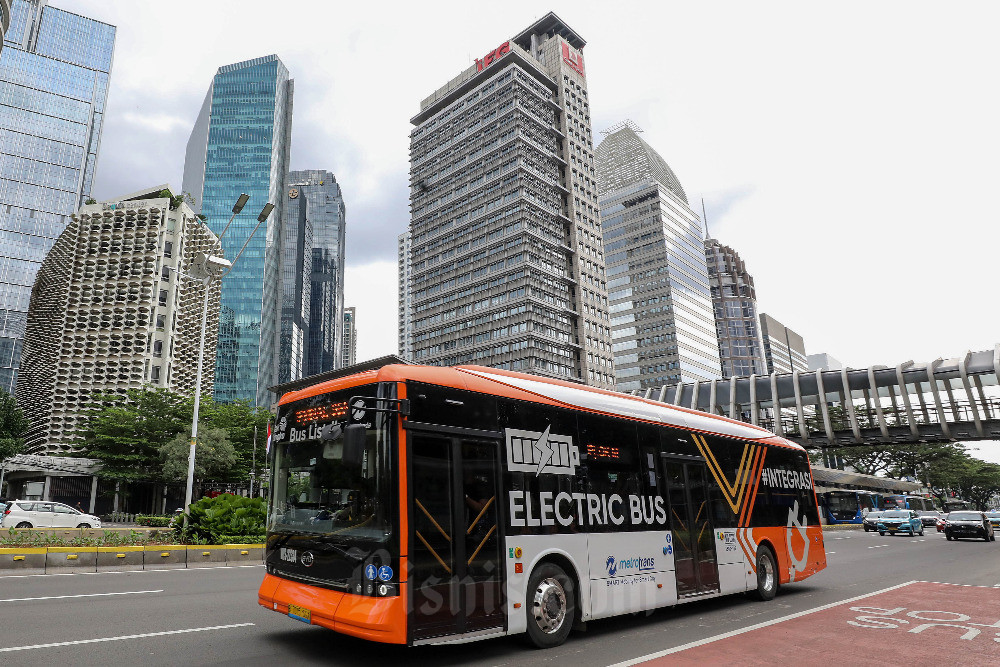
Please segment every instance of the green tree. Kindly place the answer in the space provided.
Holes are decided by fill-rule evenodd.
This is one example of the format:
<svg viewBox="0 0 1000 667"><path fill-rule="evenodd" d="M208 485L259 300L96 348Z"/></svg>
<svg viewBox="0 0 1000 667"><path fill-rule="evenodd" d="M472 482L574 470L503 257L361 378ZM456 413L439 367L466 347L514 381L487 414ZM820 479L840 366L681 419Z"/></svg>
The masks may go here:
<svg viewBox="0 0 1000 667"><path fill-rule="evenodd" d="M165 389L129 389L124 398L113 394L101 394L94 396L86 412L85 424L78 432L81 456L100 460L103 464L102 477L123 481L158 480L161 476L160 448L181 432L190 421L190 413L187 409L187 401L183 396Z"/></svg>
<svg viewBox="0 0 1000 667"><path fill-rule="evenodd" d="M200 429L196 448L194 478L200 483L206 479L215 479L224 477L226 473L237 461L237 455L226 430L219 428L208 428L204 430ZM190 429L177 435L160 447L159 453L162 464L162 476L164 480L171 481L187 480L188 464L190 449Z"/></svg>
<svg viewBox="0 0 1000 667"><path fill-rule="evenodd" d="M17 404L13 396L4 391L0 390L0 462L24 452L24 443L23 438L29 427L29 422Z"/></svg>
<svg viewBox="0 0 1000 667"><path fill-rule="evenodd" d="M264 408L252 409L246 401L230 403L218 403L207 397L203 397L200 408L199 423L209 428L225 429L238 457L234 464L214 478L220 481L247 481L255 459L258 470L263 462L269 412ZM254 455L255 425L256 427L256 456Z"/></svg>
<svg viewBox="0 0 1000 667"><path fill-rule="evenodd" d="M987 510L991 499L1000 493L1000 465L986 462L972 458L969 470L959 482L957 488L963 498L971 502L980 510Z"/></svg>

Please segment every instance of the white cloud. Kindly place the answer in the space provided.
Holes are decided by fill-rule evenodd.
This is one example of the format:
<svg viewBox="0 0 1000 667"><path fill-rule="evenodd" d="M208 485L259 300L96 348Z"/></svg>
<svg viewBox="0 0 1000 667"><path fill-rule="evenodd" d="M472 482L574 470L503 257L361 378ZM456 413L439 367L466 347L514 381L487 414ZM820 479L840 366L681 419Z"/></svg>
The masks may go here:
<svg viewBox="0 0 1000 667"><path fill-rule="evenodd" d="M994 190L1000 179L1000 91L994 83L1000 43L994 36L1000 5L988 1L953 3L890 1L860 5L787 1L687 3L638 2L622 3L551 1L550 6L584 38L595 133L622 118L631 117L678 175L697 213L704 192L713 235L739 251L755 276L760 302L767 311L804 336L808 353L825 351L853 366L952 356L1000 343L1000 311L991 306L995 249L1000 244ZM58 0L58 6L119 25L114 71L97 191L116 169L145 184L179 181L184 145L171 146L173 161L150 161L151 172L135 173L126 150L143 142L163 142L157 110L147 128L113 123L116 102L142 115L177 97L186 107L168 109L192 123L217 66L273 52L281 56L296 80L293 167L332 169L345 191L349 244L347 289L359 311L362 346L374 356L396 350L395 242L407 222L408 124L422 99L549 9L518 0L477 13L461 2L377 4L298 2L291 11L276 10L273 3L247 0L236 13L230 3L176 0L166 20L158 3ZM163 21L176 19L180 39L162 39ZM137 111L133 106L138 89L146 95Z"/></svg>

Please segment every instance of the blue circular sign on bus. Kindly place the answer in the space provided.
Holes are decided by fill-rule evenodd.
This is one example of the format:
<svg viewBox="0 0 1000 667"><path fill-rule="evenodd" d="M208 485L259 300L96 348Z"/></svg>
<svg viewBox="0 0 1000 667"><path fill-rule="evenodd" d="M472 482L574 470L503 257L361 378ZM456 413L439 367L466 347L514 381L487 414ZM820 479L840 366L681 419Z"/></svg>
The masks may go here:
<svg viewBox="0 0 1000 667"><path fill-rule="evenodd" d="M368 580L375 580L377 576L377 567L373 564L368 564L365 569L365 575Z"/></svg>
<svg viewBox="0 0 1000 667"><path fill-rule="evenodd" d="M378 573L378 578L382 581L389 581L393 575L393 571L391 567L387 565L384 565L379 568Z"/></svg>

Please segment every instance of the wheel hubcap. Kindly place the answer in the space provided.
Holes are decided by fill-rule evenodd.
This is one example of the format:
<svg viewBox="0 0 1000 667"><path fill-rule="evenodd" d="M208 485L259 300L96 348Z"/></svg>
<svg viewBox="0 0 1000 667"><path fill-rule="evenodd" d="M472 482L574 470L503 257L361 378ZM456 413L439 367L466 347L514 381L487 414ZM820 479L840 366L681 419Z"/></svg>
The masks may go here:
<svg viewBox="0 0 1000 667"><path fill-rule="evenodd" d="M765 557L761 561L759 570L761 582L763 589L768 591L771 590L774 584L774 571L772 563L770 559Z"/></svg>
<svg viewBox="0 0 1000 667"><path fill-rule="evenodd" d="M539 629L548 634L556 633L563 625L566 619L567 607L565 590L558 580L548 577L540 582L534 593L533 602L533 614Z"/></svg>

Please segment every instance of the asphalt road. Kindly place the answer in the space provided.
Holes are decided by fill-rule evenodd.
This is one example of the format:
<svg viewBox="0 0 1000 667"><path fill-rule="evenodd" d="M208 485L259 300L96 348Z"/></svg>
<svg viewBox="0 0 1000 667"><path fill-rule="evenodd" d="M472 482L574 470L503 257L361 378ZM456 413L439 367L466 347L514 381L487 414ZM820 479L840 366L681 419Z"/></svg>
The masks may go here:
<svg viewBox="0 0 1000 667"><path fill-rule="evenodd" d="M256 589L264 573L261 566L117 573L0 577L0 665L72 664L77 665L277 664L410 665L512 665L527 662L538 664L606 665L635 659L917 580L979 586L988 613L994 600L1000 610L1000 542L965 541L949 542L932 530L922 537L886 536L854 530L826 532L829 568L804 582L783 587L774 601L763 604L738 595L702 601L651 613L592 622L561 647L542 652L528 648L516 637L454 646L409 648L372 644L308 626L256 606ZM839 629L818 621L787 640L812 647L812 664L823 664L827 649L831 663L841 662L856 643ZM878 633L879 658L894 650L905 651L915 635L902 634ZM1000 639L989 645L988 631L976 645L983 651L974 663L1000 663ZM769 656L755 654L753 642L744 642L738 663L769 662ZM949 664L963 664L962 652L950 653ZM834 633L818 646L812 633ZM920 655L909 654L906 665L922 664ZM927 609L945 609L944 604L927 599Z"/></svg>

